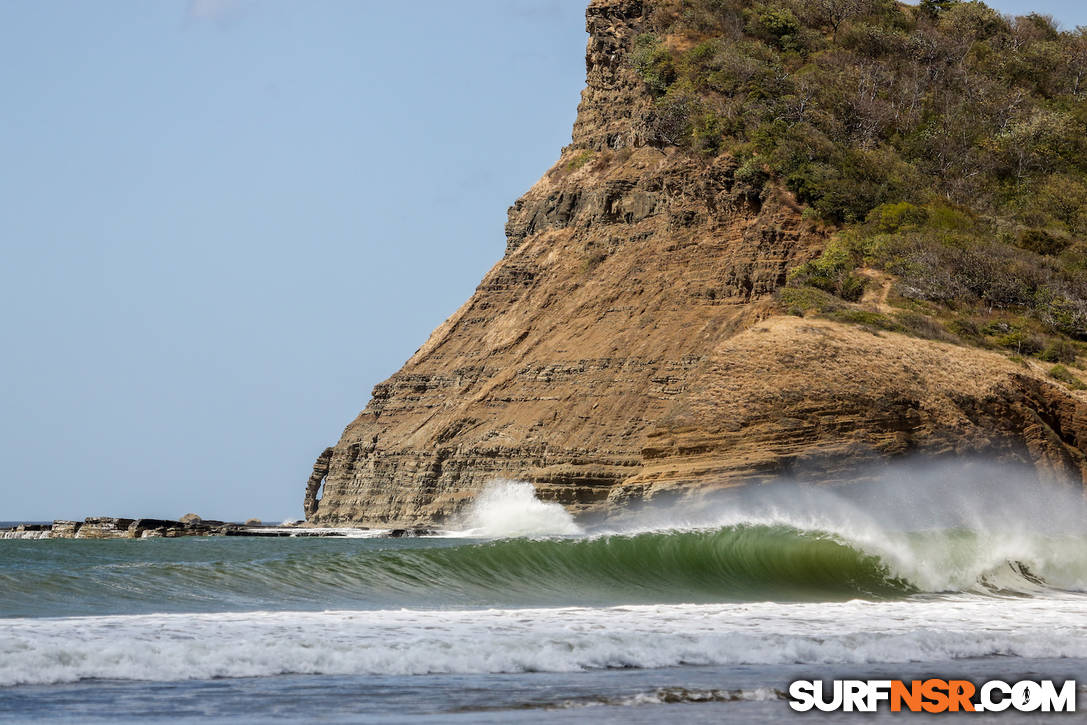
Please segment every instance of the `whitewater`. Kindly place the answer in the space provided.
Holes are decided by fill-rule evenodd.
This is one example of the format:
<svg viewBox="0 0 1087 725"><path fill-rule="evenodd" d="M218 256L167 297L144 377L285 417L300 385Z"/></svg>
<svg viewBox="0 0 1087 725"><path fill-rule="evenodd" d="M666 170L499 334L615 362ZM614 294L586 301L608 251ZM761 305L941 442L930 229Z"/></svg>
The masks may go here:
<svg viewBox="0 0 1087 725"><path fill-rule="evenodd" d="M1040 673L1087 682L1087 513L1081 491L1066 485L1033 481L1022 471L972 465L884 470L862 486L814 487L795 481L656 504L598 521L576 521L560 506L538 500L530 483L497 480L441 535L414 539L355 538L0 541L0 721L225 721L235 718L294 721L315 716L331 721L547 722L591 716L606 722L654 722L661 718L773 720L790 714L783 694L792 678L841 676L954 676L1016 678Z"/></svg>

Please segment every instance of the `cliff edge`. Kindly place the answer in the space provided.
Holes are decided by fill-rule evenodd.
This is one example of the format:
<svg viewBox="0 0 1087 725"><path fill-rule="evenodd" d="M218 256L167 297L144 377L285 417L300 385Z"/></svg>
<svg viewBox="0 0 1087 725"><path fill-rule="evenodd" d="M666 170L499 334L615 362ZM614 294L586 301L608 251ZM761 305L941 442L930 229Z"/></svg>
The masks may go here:
<svg viewBox="0 0 1087 725"><path fill-rule="evenodd" d="M576 512L602 512L635 500L798 475L813 481L845 481L860 467L906 454L941 456L972 454L1033 464L1046 476L1084 481L1087 397L1050 376L1042 362L944 335L920 336L906 327L876 324L896 298L894 273L865 269L866 294L799 306L782 296L801 270L817 265L846 222L813 218L801 193L728 147L694 149L663 134L661 96L632 57L651 32L672 52L685 52L694 41L662 32L661 17L673 4L638 0L592 0L587 11L587 77L570 145L547 173L509 209L506 251L474 293L391 378L376 386L368 406L318 459L305 490L305 517L316 524L406 527L441 523L497 477L532 481L542 498L561 502Z"/></svg>

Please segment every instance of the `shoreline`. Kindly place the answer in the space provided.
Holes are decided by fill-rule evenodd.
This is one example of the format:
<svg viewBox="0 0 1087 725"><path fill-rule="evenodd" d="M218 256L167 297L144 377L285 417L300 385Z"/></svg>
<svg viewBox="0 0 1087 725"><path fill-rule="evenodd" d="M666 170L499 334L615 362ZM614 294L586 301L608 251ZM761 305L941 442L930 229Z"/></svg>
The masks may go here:
<svg viewBox="0 0 1087 725"><path fill-rule="evenodd" d="M56 519L51 523L21 523L9 528L0 528L0 540L106 539L141 539L224 536L231 537L330 537L353 538L393 538L427 536L437 534L434 530L418 528L408 529L372 529L368 527L317 527L302 521L292 524L271 525L229 522L186 517L185 521L144 518L104 517L87 517L81 521Z"/></svg>

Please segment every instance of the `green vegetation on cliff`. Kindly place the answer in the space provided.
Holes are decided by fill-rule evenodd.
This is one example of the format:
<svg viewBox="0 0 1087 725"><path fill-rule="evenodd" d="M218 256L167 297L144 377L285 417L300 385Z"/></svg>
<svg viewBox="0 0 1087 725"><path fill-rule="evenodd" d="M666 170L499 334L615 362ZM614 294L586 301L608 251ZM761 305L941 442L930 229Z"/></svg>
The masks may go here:
<svg viewBox="0 0 1087 725"><path fill-rule="evenodd" d="M1087 28L1064 32L1047 16L1006 17L977 1L925 0L917 7L886 0L677 0L655 11L649 32L636 38L631 61L655 99L646 124L655 142L713 156L724 151L741 162L736 174L755 187L772 180L793 192L811 220L837 230L822 256L794 272L792 285L815 287L849 303L860 300L868 280L857 268L882 268L897 280L889 302L914 315L939 320L940 333L958 341L995 346L1057 362L1074 362L1076 349L1068 340L1087 341Z"/></svg>

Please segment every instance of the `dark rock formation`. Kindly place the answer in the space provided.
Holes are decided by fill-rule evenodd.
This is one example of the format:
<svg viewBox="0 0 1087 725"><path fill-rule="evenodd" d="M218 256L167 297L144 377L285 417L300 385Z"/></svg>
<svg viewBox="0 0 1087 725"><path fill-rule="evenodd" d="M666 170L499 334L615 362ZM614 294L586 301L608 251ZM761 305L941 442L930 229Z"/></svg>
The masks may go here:
<svg viewBox="0 0 1087 725"><path fill-rule="evenodd" d="M322 453L314 464L313 471L307 483L304 502L304 510L308 519L317 509L319 502L318 493L328 473L331 459L334 449L328 446Z"/></svg>

